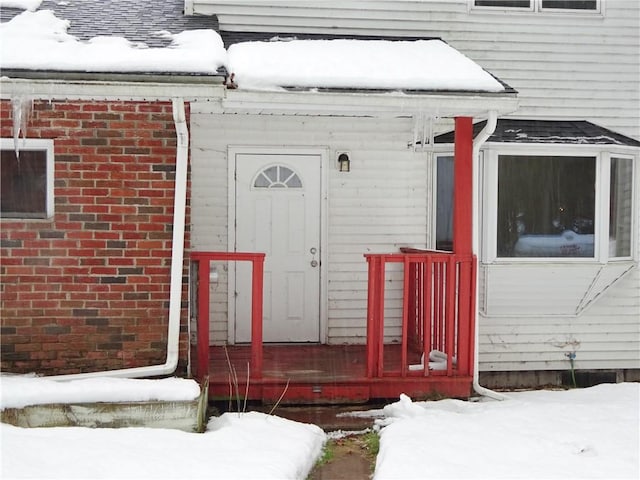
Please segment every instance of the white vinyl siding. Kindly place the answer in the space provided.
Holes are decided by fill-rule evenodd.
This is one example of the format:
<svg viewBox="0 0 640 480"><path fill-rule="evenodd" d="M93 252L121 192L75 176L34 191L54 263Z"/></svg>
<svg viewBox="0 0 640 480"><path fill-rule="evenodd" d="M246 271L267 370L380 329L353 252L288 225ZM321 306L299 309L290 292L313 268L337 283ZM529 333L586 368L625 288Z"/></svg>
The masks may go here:
<svg viewBox="0 0 640 480"><path fill-rule="evenodd" d="M297 147L327 149L329 155L327 248L328 252L327 283L327 342L332 343L365 343L366 328L367 264L364 254L398 252L401 246L426 247L429 204L430 167L426 154L414 152L407 147L413 137L413 121L409 119L382 120L369 118L229 115L206 114L206 106L192 104L191 210L192 228L192 250L197 251L221 251L234 250L227 243L227 215L228 187L227 156L228 146L247 146L283 149ZM219 282L212 287L211 340L217 344L227 339L227 304L226 274L221 266ZM389 317L399 317L401 282L393 282L388 298ZM336 152L349 151L352 171L345 173L338 172ZM395 338L399 333L399 321L388 322L387 339Z"/></svg>
<svg viewBox="0 0 640 480"><path fill-rule="evenodd" d="M543 267L531 266L512 269L512 275L507 275L506 266L499 272L493 266L491 276L500 276L505 280L493 286L494 293L489 293L489 309L500 314L488 316L482 309L479 319L480 344L479 357L481 371L546 370L566 370L570 367L566 354L576 352L575 369L617 369L640 368L640 271L636 265L618 266L612 265L601 267L572 266L566 269L543 272ZM589 280L593 280L599 272L599 267L605 270L594 291L586 287ZM575 313L586 293L595 298L581 312ZM552 281L555 288L539 288L545 280Z"/></svg>
<svg viewBox="0 0 640 480"><path fill-rule="evenodd" d="M298 33L308 32L338 34L393 35L440 38L519 91L520 109L513 115L522 118L563 119L584 119L635 138L640 138L640 56L640 3L635 0L619 0L606 2L602 14L558 11L543 12L525 11L496 12L489 8L472 9L468 0L436 1L382 1L278 2L276 6L247 0L207 1L194 0L195 13L217 14L222 30Z"/></svg>
<svg viewBox="0 0 640 480"><path fill-rule="evenodd" d="M582 146L577 149L571 146L509 145L492 144L485 153L484 218L484 253L480 270L479 301L480 371L547 370L568 369L568 353L576 352L576 369L640 368L640 285L637 261L640 217L637 192L626 192L627 202L621 206L630 215L633 232L626 235L636 244L631 256L624 259L611 257L608 233L609 183L610 158L626 156L607 152L607 148L615 150L613 146ZM531 259L497 258L491 252L497 240L490 233L495 230L495 185L490 181L493 162L499 153L520 151L532 155L549 149L566 154L597 155L599 164L596 185L598 202L596 223L597 249L595 258L541 258Z"/></svg>

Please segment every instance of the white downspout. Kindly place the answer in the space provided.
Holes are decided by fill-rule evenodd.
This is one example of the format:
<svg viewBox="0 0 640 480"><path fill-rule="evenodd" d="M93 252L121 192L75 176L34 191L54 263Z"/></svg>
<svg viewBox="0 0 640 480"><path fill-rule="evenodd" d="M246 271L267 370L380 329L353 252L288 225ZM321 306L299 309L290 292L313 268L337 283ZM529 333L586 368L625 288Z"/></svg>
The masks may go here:
<svg viewBox="0 0 640 480"><path fill-rule="evenodd" d="M168 375L174 373L178 363L183 264L184 252L184 240L186 208L187 172L189 141L184 102L182 98L172 98L173 116L177 139L174 203L174 210L171 265L170 272L170 289L167 342L167 356L164 364L123 369L65 375L47 376L46 379L59 380L72 380L96 377L136 378L153 376Z"/></svg>
<svg viewBox="0 0 640 480"><path fill-rule="evenodd" d="M497 115L496 111L489 111L486 125L473 141L473 186L474 190L473 201L473 229L472 239L473 251L479 256L480 235L479 232L479 194L480 190L479 179L479 155L481 147L494 132L497 124ZM476 393L498 400L504 400L509 398L502 394L481 386L479 382L479 316L478 312L479 290L477 287L475 300L476 308L475 316L474 351L473 389Z"/></svg>

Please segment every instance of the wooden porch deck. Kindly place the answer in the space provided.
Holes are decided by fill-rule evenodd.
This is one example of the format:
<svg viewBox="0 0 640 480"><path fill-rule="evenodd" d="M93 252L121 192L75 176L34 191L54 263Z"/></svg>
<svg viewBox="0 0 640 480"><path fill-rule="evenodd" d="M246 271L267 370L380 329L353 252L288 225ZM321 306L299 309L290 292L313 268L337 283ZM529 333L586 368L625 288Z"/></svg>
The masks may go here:
<svg viewBox="0 0 640 480"><path fill-rule="evenodd" d="M424 398L437 394L453 397L465 398L469 396L471 378L466 376L448 377L445 371L429 371L426 375L423 369L408 372L402 377L401 358L401 346L397 344L384 345L384 366L385 376L380 378L367 377L367 354L366 345L264 344L262 378L249 378L249 387L246 386L251 356L250 345L232 346L212 346L209 350L209 395L212 400L235 398L237 392L242 399L246 392L248 400L257 400L267 403L274 403L282 396L282 404L326 404L363 403L373 399L396 399L400 391L414 398ZM409 352L408 359L410 365L421 363L421 352ZM233 369L237 378L237 388L231 380Z"/></svg>

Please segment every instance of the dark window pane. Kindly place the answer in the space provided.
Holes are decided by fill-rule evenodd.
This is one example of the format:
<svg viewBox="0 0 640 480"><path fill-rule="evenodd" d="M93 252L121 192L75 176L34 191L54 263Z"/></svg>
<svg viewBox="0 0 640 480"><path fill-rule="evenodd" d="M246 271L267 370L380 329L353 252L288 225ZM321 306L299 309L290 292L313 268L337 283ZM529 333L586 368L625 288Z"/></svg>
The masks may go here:
<svg viewBox="0 0 640 480"><path fill-rule="evenodd" d="M628 158L611 158L610 192L609 255L613 257L626 257L631 256L633 185L633 168L632 159Z"/></svg>
<svg viewBox="0 0 640 480"><path fill-rule="evenodd" d="M1 178L0 191L0 213L6 217L44 217L46 213L47 174L46 169L46 151L36 151L22 150L18 158L14 150L2 150L1 154L0 173Z"/></svg>
<svg viewBox="0 0 640 480"><path fill-rule="evenodd" d="M597 10L597 0L542 0L542 9L562 9L585 10Z"/></svg>
<svg viewBox="0 0 640 480"><path fill-rule="evenodd" d="M592 257L594 252L595 185L596 161L594 157L509 156L508 156L500 156L498 166L498 206L497 253L499 257Z"/></svg>
<svg viewBox="0 0 640 480"><path fill-rule="evenodd" d="M452 228L453 218L453 192L454 170L454 156L437 156L437 186L436 209L436 249L448 251L452 251L453 243L453 232Z"/></svg>
<svg viewBox="0 0 640 480"><path fill-rule="evenodd" d="M503 7L514 8L530 8L530 0L475 0L475 6Z"/></svg>

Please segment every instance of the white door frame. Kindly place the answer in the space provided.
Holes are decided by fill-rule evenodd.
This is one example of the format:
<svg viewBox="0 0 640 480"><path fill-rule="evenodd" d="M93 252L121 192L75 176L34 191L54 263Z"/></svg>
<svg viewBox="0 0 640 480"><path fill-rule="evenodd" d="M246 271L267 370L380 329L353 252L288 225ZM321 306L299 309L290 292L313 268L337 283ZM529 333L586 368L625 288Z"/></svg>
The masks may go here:
<svg viewBox="0 0 640 480"><path fill-rule="evenodd" d="M320 282L319 315L320 343L326 343L328 336L327 326L328 294L328 254L327 250L328 240L328 189L329 151L328 147L308 147L238 146L228 146L227 156L228 188L228 220L227 225L228 241L227 245L229 251L235 251L236 245L236 194L235 159L238 154L259 155L315 155L320 157L321 164L320 169L321 175L320 196ZM235 266L230 263L228 274L228 301L227 341L230 345L235 343L235 287Z"/></svg>

